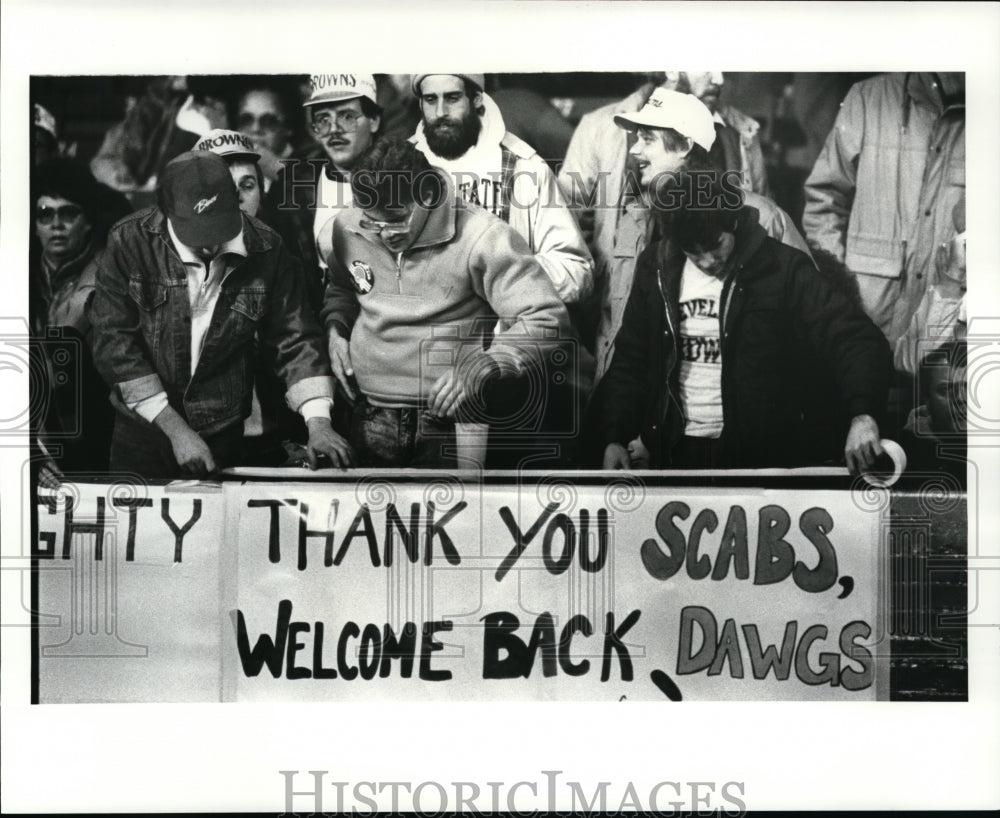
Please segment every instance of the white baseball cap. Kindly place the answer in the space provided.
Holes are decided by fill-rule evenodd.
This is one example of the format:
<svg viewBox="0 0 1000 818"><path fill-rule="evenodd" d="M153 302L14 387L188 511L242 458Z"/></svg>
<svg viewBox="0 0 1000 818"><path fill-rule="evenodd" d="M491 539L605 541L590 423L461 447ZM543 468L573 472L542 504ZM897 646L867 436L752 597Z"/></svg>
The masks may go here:
<svg viewBox="0 0 1000 818"><path fill-rule="evenodd" d="M215 129L205 134L196 144L194 150L205 151L210 151L224 157L235 156L244 156L250 158L254 162L260 160L261 154L254 150L253 142L242 133L224 129Z"/></svg>
<svg viewBox="0 0 1000 818"><path fill-rule="evenodd" d="M634 114L621 114L614 117L615 122L618 126L631 131L639 127L658 128L670 128L691 139L707 151L711 149L716 137L713 116L707 107L693 95L661 88L656 88L642 109Z"/></svg>
<svg viewBox="0 0 1000 818"><path fill-rule="evenodd" d="M320 104L336 103L360 97L368 98L372 103L377 104L377 94L374 76L369 74L324 73L310 75L311 93L310 97L303 103L303 107Z"/></svg>

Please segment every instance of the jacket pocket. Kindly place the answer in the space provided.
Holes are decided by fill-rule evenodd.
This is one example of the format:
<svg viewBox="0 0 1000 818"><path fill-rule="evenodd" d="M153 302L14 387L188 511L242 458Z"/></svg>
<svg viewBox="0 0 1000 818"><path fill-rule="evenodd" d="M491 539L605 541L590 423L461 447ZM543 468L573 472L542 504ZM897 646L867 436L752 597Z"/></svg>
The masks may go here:
<svg viewBox="0 0 1000 818"><path fill-rule="evenodd" d="M153 311L166 303L167 299L167 289L165 285L153 282L147 282L135 279L129 279L128 286L129 295L141 309L147 312Z"/></svg>
<svg viewBox="0 0 1000 818"><path fill-rule="evenodd" d="M267 311L267 296L263 290L241 290L233 296L229 306L229 313L221 337L229 339L235 343L242 343L258 333L259 325Z"/></svg>
<svg viewBox="0 0 1000 818"><path fill-rule="evenodd" d="M167 289L165 285L159 283L134 279L130 279L128 283L128 290L129 296L139 308L138 323L140 329L150 347L154 349L159 347L162 334L167 321L167 315L169 311Z"/></svg>
<svg viewBox="0 0 1000 818"><path fill-rule="evenodd" d="M251 291L241 291L237 293L232 303L231 308L234 312L238 313L254 323L258 322L264 315L266 311L266 295L263 291L253 290Z"/></svg>

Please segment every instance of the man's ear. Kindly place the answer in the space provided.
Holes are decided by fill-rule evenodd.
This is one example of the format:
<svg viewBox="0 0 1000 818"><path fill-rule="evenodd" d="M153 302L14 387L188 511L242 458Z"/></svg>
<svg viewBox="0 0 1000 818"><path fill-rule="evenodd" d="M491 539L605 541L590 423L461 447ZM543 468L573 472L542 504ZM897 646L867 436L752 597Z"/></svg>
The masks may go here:
<svg viewBox="0 0 1000 818"><path fill-rule="evenodd" d="M477 91L472 98L472 107L477 111L481 110L483 106L483 91Z"/></svg>
<svg viewBox="0 0 1000 818"><path fill-rule="evenodd" d="M370 129L373 134L377 134L380 128L381 120L381 115L377 115L371 118L372 124Z"/></svg>

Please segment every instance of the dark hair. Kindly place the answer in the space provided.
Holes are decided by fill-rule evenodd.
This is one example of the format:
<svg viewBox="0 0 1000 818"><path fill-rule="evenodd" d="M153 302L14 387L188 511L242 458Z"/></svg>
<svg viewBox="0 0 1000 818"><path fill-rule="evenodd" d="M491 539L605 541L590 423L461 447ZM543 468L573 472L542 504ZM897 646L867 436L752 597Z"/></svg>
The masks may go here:
<svg viewBox="0 0 1000 818"><path fill-rule="evenodd" d="M683 208L676 213L671 221L671 233L685 253L693 253L714 249L718 244L722 233L736 233L739 221L739 213L720 207L708 209Z"/></svg>
<svg viewBox="0 0 1000 818"><path fill-rule="evenodd" d="M650 198L660 235L676 240L684 252L696 252L716 248L722 232L736 233L744 210L744 200L741 191L728 188L715 170L685 170L676 174L665 174L660 186L656 188Z"/></svg>
<svg viewBox="0 0 1000 818"><path fill-rule="evenodd" d="M31 206L33 211L41 195L61 198L80 206L91 227L95 245L99 247L103 245L108 231L113 224L131 212L131 206L123 195L98 182L85 164L74 158L59 156L45 160L32 170L30 186L31 192Z"/></svg>
<svg viewBox="0 0 1000 818"><path fill-rule="evenodd" d="M726 170L724 163L717 154L708 152L700 145L695 143L688 155L685 164L685 169L692 171L715 171L721 173ZM719 144L717 139L715 145Z"/></svg>
<svg viewBox="0 0 1000 818"><path fill-rule="evenodd" d="M435 208L442 200L446 184L438 172L432 168L426 157L415 145L404 139L378 139L361 156L352 171L350 182L355 204L365 209L395 209L415 202Z"/></svg>

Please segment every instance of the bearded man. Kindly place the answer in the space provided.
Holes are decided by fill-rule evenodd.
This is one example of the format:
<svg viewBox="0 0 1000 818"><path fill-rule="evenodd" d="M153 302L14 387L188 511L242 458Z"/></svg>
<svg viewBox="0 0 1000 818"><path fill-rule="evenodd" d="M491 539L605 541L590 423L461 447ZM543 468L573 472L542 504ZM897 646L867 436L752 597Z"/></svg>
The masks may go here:
<svg viewBox="0 0 1000 818"><path fill-rule="evenodd" d="M460 198L481 207L510 225L525 241L562 302L571 308L588 297L593 291L593 262L585 241L550 168L534 148L507 131L499 108L485 92L483 74L416 74L411 86L419 101L422 119L411 140L433 165L450 175ZM562 349L555 359L569 361L565 365L548 362L542 390L534 390L528 381L511 384L487 410L491 432L487 465L493 469L570 467L575 458L573 441L579 432L578 417L591 380L592 363L582 353L574 330L569 338L561 338ZM520 417L528 403L530 421L522 427L512 427L501 442L496 431L505 424L499 419ZM485 428L483 424L478 434L470 428L465 431L465 440L480 440L469 448L483 449ZM542 440L549 455L539 456ZM481 460L482 453L469 455Z"/></svg>
<svg viewBox="0 0 1000 818"><path fill-rule="evenodd" d="M411 140L432 164L451 174L457 192L464 200L481 206L506 222L524 238L564 303L576 303L589 295L593 288L592 260L582 235L549 167L533 148L507 131L499 108L484 91L484 76L477 74L416 74L411 87L419 100L422 120Z"/></svg>

